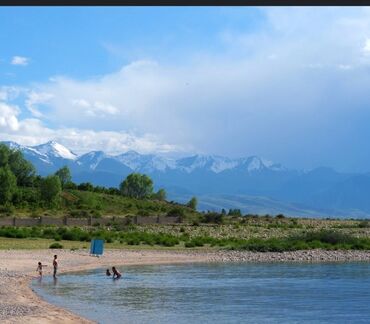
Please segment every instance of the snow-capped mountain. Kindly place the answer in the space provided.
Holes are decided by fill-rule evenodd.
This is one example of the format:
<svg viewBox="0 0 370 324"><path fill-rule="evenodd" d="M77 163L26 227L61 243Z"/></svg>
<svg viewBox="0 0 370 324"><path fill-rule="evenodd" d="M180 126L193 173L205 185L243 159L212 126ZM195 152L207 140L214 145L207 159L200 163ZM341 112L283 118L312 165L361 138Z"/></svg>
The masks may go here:
<svg viewBox="0 0 370 324"><path fill-rule="evenodd" d="M126 176L133 172L139 172L147 174L152 178L157 188L165 188L170 199L176 199L181 196L188 200L193 194L199 197L207 197L210 206L219 206L209 197L220 197L220 195L233 195L239 198L234 201L233 208L242 208L241 201L250 201L251 197L259 197L255 203L275 200L274 207L277 201L302 205L302 215L307 207L314 208L319 207L328 214L338 215L338 211L354 215L353 211L362 215L370 212L370 174L347 174L339 173L330 168L318 168L308 171L287 169L280 165L256 156L235 159L213 155L195 155L177 159L173 159L153 154L141 154L134 151L130 151L117 155L110 155L100 151L93 151L79 156L59 143L52 141L47 143L35 146L25 146L12 142L2 142L13 149L20 150L26 159L30 161L36 168L39 174L44 175L53 173L60 168L66 165L70 168L75 183L90 182L96 185L111 186L117 187ZM248 200L240 198L244 195L248 195ZM252 213L254 209L243 209Z"/></svg>
<svg viewBox="0 0 370 324"><path fill-rule="evenodd" d="M40 174L44 175L49 173L59 168L64 165L76 160L77 155L68 149L64 146L54 141L47 142L47 143L35 146L29 146L19 145L18 143L7 141L9 142L2 142L11 148L16 149L21 151L26 159L33 163Z"/></svg>
<svg viewBox="0 0 370 324"><path fill-rule="evenodd" d="M247 170L248 172L259 171L267 170L276 171L283 171L287 170L287 169L281 166L281 165L259 157L257 156L250 156L252 157L238 159L237 167Z"/></svg>
<svg viewBox="0 0 370 324"><path fill-rule="evenodd" d="M126 166L133 170L138 171L144 171L148 172L159 171L165 171L168 169L172 169L176 168L176 161L172 159L162 157L151 154L143 155L136 152L132 150L128 151L128 152L112 157Z"/></svg>
<svg viewBox="0 0 370 324"><path fill-rule="evenodd" d="M178 160L177 165L178 169L190 173L196 170L202 169L210 171L217 173L230 169L235 168L238 164L238 160L233 160L229 158L219 156L209 155L193 155L195 156L186 157Z"/></svg>
<svg viewBox="0 0 370 324"><path fill-rule="evenodd" d="M92 170L95 170L98 165L101 161L107 157L107 155L102 151L93 151L82 155L77 159L76 163L80 166L84 166Z"/></svg>
<svg viewBox="0 0 370 324"><path fill-rule="evenodd" d="M31 148L35 150L41 154L47 156L51 158L59 158L71 160L75 160L78 156L64 146L54 141L50 141L46 143Z"/></svg>
<svg viewBox="0 0 370 324"><path fill-rule="evenodd" d="M101 151L93 151L79 156L61 144L54 141L51 141L44 144L33 146L26 146L20 145L14 142L2 142L11 148L21 150L24 154L26 158L31 158L32 162L39 160L38 162L49 164L50 167L54 166L58 167L63 163L67 164L72 167L75 165L80 169L91 170L96 170L101 163L114 162L116 166L120 164L124 167L133 171L150 173L155 172L177 171L189 174L196 171L207 171L217 174L227 170L241 170L249 173L268 170L273 171L279 171L286 170L279 165L256 156L245 158L233 159L225 157L213 155L198 155L177 159L177 160L152 154L141 154L132 150L118 155L109 155Z"/></svg>

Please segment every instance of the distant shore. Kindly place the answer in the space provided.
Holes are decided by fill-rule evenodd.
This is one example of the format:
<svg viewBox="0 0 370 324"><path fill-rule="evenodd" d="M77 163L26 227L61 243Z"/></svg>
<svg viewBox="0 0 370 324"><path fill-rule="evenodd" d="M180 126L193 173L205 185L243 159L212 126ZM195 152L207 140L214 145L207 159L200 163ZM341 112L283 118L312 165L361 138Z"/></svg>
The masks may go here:
<svg viewBox="0 0 370 324"><path fill-rule="evenodd" d="M1 250L0 255L0 322L5 323L68 323L94 323L68 311L45 302L33 292L29 285L32 279L37 278L36 267L38 261L48 265L44 275L51 275L51 262L53 254L57 254L59 259L61 273L112 266L164 264L207 262L311 262L340 262L359 261L370 262L370 251L344 250L305 250L279 253L273 252L227 251L182 250L178 251L140 250L107 250L101 258L90 257L86 250Z"/></svg>

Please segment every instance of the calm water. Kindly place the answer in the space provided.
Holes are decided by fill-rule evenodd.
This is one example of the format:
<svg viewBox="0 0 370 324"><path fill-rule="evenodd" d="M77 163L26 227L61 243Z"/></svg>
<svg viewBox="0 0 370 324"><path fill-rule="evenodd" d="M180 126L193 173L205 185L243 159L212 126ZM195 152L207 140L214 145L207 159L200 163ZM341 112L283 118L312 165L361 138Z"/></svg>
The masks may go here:
<svg viewBox="0 0 370 324"><path fill-rule="evenodd" d="M370 323L370 263L314 264L287 264L232 264L212 265L208 264L125 267L119 269L124 272L121 280L112 280L105 276L104 269L60 276L57 282L47 277L33 283L34 290L48 301L67 308L85 317L104 323L221 323Z"/></svg>

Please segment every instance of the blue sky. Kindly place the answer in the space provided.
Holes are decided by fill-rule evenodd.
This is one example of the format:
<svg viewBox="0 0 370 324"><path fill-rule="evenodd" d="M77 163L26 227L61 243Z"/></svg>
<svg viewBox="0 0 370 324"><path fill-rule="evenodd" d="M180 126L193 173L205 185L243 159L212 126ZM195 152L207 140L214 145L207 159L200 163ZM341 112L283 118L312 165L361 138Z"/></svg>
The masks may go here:
<svg viewBox="0 0 370 324"><path fill-rule="evenodd" d="M323 165L346 171L370 171L370 151L368 147L370 112L370 9L357 7L342 8L246 7L92 7L88 8L70 7L1 7L0 12L0 139L13 140L26 145L34 145L53 139L80 153L92 150L102 150L113 153L134 149L140 152L179 155L196 153L223 155L234 157L258 155L294 168L311 168Z"/></svg>

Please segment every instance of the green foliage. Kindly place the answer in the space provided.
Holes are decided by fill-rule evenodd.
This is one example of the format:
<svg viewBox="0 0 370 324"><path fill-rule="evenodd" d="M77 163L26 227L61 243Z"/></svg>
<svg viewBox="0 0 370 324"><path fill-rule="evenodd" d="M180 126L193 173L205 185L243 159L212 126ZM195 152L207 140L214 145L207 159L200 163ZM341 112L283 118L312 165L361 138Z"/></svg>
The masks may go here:
<svg viewBox="0 0 370 324"><path fill-rule="evenodd" d="M310 249L352 249L365 250L370 249L370 240L367 238L357 238L347 234L333 231L323 230L323 231L303 233L302 234L285 238L273 238L265 240L259 239L251 239L239 245L239 248L253 251L268 252L277 252Z"/></svg>
<svg viewBox="0 0 370 324"><path fill-rule="evenodd" d="M8 166L16 178L18 186L30 186L33 182L35 175L35 169L31 163L24 159L23 154L18 150L13 150L9 148L4 144L0 144L0 167L4 167Z"/></svg>
<svg viewBox="0 0 370 324"><path fill-rule="evenodd" d="M77 186L74 182L70 181L71 182L67 182L64 187L64 189L77 189Z"/></svg>
<svg viewBox="0 0 370 324"><path fill-rule="evenodd" d="M368 220L365 220L361 221L358 225L359 228L369 228L370 226L370 221Z"/></svg>
<svg viewBox="0 0 370 324"><path fill-rule="evenodd" d="M0 168L0 204L5 204L10 202L17 188L16 183L17 181L15 176L10 169L9 166L5 165L5 166Z"/></svg>
<svg viewBox="0 0 370 324"><path fill-rule="evenodd" d="M59 177L62 187L63 188L64 188L66 184L71 182L72 179L70 170L66 165L55 172L55 175Z"/></svg>
<svg viewBox="0 0 370 324"><path fill-rule="evenodd" d="M10 149L4 144L0 144L0 167L3 167L8 165L9 157L10 153Z"/></svg>
<svg viewBox="0 0 370 324"><path fill-rule="evenodd" d="M3 204L0 214L11 214L14 210L23 215L30 215L36 217L47 212L49 208L53 209L52 215L60 216L69 214L76 217L101 217L101 215L157 215L164 215L172 209L174 204L166 202L166 193L164 188L153 194L153 182L148 176L135 173L128 176L122 183L120 188L107 188L100 186L95 186L88 182L77 185L71 181L71 175L68 167L64 166L52 175L45 178L35 174L35 170L31 163L24 159L21 151L9 149L6 145L0 143L0 204ZM177 203L176 216L185 216L185 210L187 215L192 216L197 214ZM143 198L154 198L149 200Z"/></svg>
<svg viewBox="0 0 370 324"><path fill-rule="evenodd" d="M167 197L166 191L163 189L159 189L157 192L152 195L152 198L160 201L165 201L166 199L166 195Z"/></svg>
<svg viewBox="0 0 370 324"><path fill-rule="evenodd" d="M242 216L241 210L239 209L229 209L228 215L231 216L238 216L238 217Z"/></svg>
<svg viewBox="0 0 370 324"><path fill-rule="evenodd" d="M50 175L43 179L41 183L40 188L41 199L43 199L47 204L52 205L58 203L58 198L60 197L61 189L61 182L59 177L54 175Z"/></svg>
<svg viewBox="0 0 370 324"><path fill-rule="evenodd" d="M53 243L48 247L51 249L62 249L63 247L63 245L57 242Z"/></svg>
<svg viewBox="0 0 370 324"><path fill-rule="evenodd" d="M203 221L206 223L211 223L222 224L224 221L224 215L216 212L209 212L203 215Z"/></svg>
<svg viewBox="0 0 370 324"><path fill-rule="evenodd" d="M80 183L77 187L78 190L87 191L92 191L94 190L94 186L89 182L84 182L86 183Z"/></svg>
<svg viewBox="0 0 370 324"><path fill-rule="evenodd" d="M126 179L120 184L120 190L122 194L127 197L140 199L147 198L151 196L153 192L153 182L150 177L144 174L137 173L133 173L128 175Z"/></svg>
<svg viewBox="0 0 370 324"><path fill-rule="evenodd" d="M183 208L179 207L175 207L171 209L167 212L167 216L179 217L181 218L185 217L185 212Z"/></svg>
<svg viewBox="0 0 370 324"><path fill-rule="evenodd" d="M275 216L277 217L275 218L279 219L283 219L286 217L282 214L279 214Z"/></svg>
<svg viewBox="0 0 370 324"><path fill-rule="evenodd" d="M196 210L198 202L196 197L192 197L187 204L188 207L194 210Z"/></svg>
<svg viewBox="0 0 370 324"><path fill-rule="evenodd" d="M30 162L23 158L23 154L19 151L15 150L10 152L9 159L9 164L10 168L15 176L16 177L18 186L31 186L35 177L36 172L34 167Z"/></svg>
<svg viewBox="0 0 370 324"><path fill-rule="evenodd" d="M199 235L190 235L181 230L178 234L170 233L156 232L144 230L132 225L126 227L122 230L113 226L109 229L98 227L89 228L71 227L47 227L43 226L27 227L0 227L0 237L15 238L36 238L53 239L57 241L63 240L87 242L94 238L99 238L109 242L119 242L122 244L135 245L139 245L143 244L152 246L156 245L161 246L170 247L178 245L183 241L184 246L188 248L208 246L263 252L277 252L312 249L343 249L370 250L370 238L358 238L338 232L330 231L323 231L303 233L299 235L277 238L264 239L258 238L246 239L229 237L223 238L219 236Z"/></svg>

